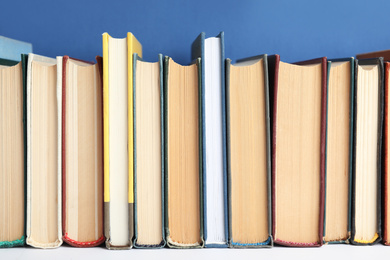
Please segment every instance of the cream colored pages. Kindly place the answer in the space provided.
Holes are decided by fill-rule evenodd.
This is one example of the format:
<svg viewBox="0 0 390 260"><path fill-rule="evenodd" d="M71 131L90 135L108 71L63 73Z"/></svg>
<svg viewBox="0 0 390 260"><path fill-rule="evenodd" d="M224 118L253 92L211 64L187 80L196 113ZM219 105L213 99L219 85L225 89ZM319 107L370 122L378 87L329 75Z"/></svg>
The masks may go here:
<svg viewBox="0 0 390 260"><path fill-rule="evenodd" d="M128 77L127 43L127 39L117 39L109 37L109 58L108 65L109 85L109 153L110 193L109 213L110 215L109 222L111 246L128 246L131 238L129 236L129 218L128 185L129 166L128 157Z"/></svg>
<svg viewBox="0 0 390 260"><path fill-rule="evenodd" d="M355 193L355 241L362 242L373 242L377 237L377 176L377 155L378 133L378 117L379 65L359 65L357 72L357 84L356 93L357 97L356 120L356 146Z"/></svg>
<svg viewBox="0 0 390 260"><path fill-rule="evenodd" d="M321 82L322 78L321 71L321 64L306 66L301 66L280 62L279 69L277 100L275 166L275 240L291 243L299 243L312 244L320 242L319 233L320 201L320 137L321 115Z"/></svg>
<svg viewBox="0 0 390 260"><path fill-rule="evenodd" d="M58 233L59 239L62 243L62 203L62 76L63 56L56 56L57 70L57 76L56 80L57 82L56 87L57 87L56 91L57 97L57 151L57 174L58 176L57 181L58 211L57 209L58 215Z"/></svg>
<svg viewBox="0 0 390 260"><path fill-rule="evenodd" d="M168 228L167 241L170 245L177 246L197 246L201 244L200 229L200 204L199 171L199 120L198 69L196 64L188 66L182 66L169 59L167 88L168 93L166 97L168 106L167 111L167 128L168 162L167 168L168 182Z"/></svg>
<svg viewBox="0 0 390 260"><path fill-rule="evenodd" d="M27 209L27 242L30 246L45 248L51 248L60 246L62 242L61 237L60 209L61 205L60 199L58 195L59 183L57 154L58 152L58 145L57 94L56 83L57 69L56 60L30 54L28 68L27 104L28 110L28 166L27 181L28 185L27 190L28 194Z"/></svg>
<svg viewBox="0 0 390 260"><path fill-rule="evenodd" d="M6 241L13 241L22 239L24 232L24 204L24 148L23 125L23 95L22 66L19 62L16 66L8 67L4 66L0 68L0 159L0 245Z"/></svg>
<svg viewBox="0 0 390 260"><path fill-rule="evenodd" d="M65 236L69 239L73 240L77 243L82 243L95 242L102 237L103 233L103 158L102 85L97 63L93 65L68 59L66 68L65 119L65 185L66 189L65 220Z"/></svg>
<svg viewBox="0 0 390 260"><path fill-rule="evenodd" d="M351 62L338 63L332 62L331 65L328 84L328 107L327 130L327 146L326 175L325 234L324 240L327 242L345 240L349 238L348 226L349 210L349 191L350 169L349 165L350 157L350 120L351 114L350 110L351 100Z"/></svg>
<svg viewBox="0 0 390 260"><path fill-rule="evenodd" d="M229 126L230 130L230 150L231 214L231 243L234 245L255 245L263 242L267 240L270 234L268 232L268 209L267 166L266 135L266 116L263 60L261 59L252 65L246 66L230 66L230 80L228 97L230 118Z"/></svg>
<svg viewBox="0 0 390 260"><path fill-rule="evenodd" d="M161 156L161 133L160 70L159 62L152 63L144 62L138 60L136 65L135 102L135 121L136 129L135 133L136 181L137 225L137 239L136 243L139 245L158 245L163 241L162 232L162 179Z"/></svg>

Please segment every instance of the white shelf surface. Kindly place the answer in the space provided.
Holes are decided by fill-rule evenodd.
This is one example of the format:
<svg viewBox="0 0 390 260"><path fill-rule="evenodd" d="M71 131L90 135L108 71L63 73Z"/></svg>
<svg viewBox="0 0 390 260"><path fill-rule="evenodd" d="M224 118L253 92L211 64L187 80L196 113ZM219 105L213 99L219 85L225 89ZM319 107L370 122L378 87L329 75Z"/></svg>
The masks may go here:
<svg viewBox="0 0 390 260"><path fill-rule="evenodd" d="M191 260L224 259L222 260L233 259L231 260L262 259L317 259L331 260L342 259L373 259L386 257L390 255L390 246L377 245L373 246L332 245L326 245L319 248L299 248L277 247L270 249L142 249L120 250L108 250L103 247L93 248L74 248L66 245L56 249L35 249L30 247L18 248L0 249L0 260L6 260L19 259L38 260L51 259L56 260L91 259L95 260L102 259L113 259L117 260L124 259L129 260L134 259L138 260L155 259L168 259L173 260L178 259Z"/></svg>

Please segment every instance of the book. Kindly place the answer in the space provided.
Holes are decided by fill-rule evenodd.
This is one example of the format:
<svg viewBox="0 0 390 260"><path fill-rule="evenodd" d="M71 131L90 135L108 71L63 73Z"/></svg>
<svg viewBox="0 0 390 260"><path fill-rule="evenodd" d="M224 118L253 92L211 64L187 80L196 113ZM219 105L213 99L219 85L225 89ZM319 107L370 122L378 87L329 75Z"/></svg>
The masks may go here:
<svg viewBox="0 0 390 260"><path fill-rule="evenodd" d="M25 243L25 204L26 161L25 110L25 77L27 62L27 56L23 54L20 62L8 60L0 59L0 106L2 113L0 124L0 141L2 149L0 151L0 189L2 192L0 194L0 247L6 247L23 246Z"/></svg>
<svg viewBox="0 0 390 260"><path fill-rule="evenodd" d="M204 209L203 214L205 247L227 247L228 243L228 222L227 189L227 171L226 148L226 122L225 99L225 61L224 38L224 31L215 37L205 38L205 34L203 31L192 44L192 59L201 58L201 72L202 78L201 82L202 130L202 148L203 158L202 162L203 182L203 201Z"/></svg>
<svg viewBox="0 0 390 260"><path fill-rule="evenodd" d="M165 57L164 72L164 87L165 143L165 212L166 216L165 231L167 246L174 248L198 248L203 247L202 192L202 149L200 148L202 143L202 130L200 97L201 93L201 65L199 57L193 64L187 66L183 66L175 62L169 57Z"/></svg>
<svg viewBox="0 0 390 260"><path fill-rule="evenodd" d="M103 227L103 103L102 70L102 58L97 56L97 63L90 63L64 56L58 59L58 76L57 83L61 85L62 97L62 140L62 218L63 240L70 245L78 247L90 247L99 245L104 242Z"/></svg>
<svg viewBox="0 0 390 260"><path fill-rule="evenodd" d="M352 216L351 244L373 244L378 243L381 239L381 157L382 135L383 107L383 83L384 79L383 58L376 58L372 59L357 59L355 63L354 120L354 141L352 193Z"/></svg>
<svg viewBox="0 0 390 260"><path fill-rule="evenodd" d="M384 82L384 106L383 139L383 152L382 163L383 169L382 182L383 180L382 189L383 187L382 194L382 218L383 224L382 222L383 243L386 245L390 245L390 236L389 238L390 230L390 209L389 205L390 197L389 187L390 185L389 170L388 157L390 153L389 148L390 148L389 139L389 130L390 132L389 123L389 116L388 118L390 107L389 98L390 76L390 62L386 61L384 64L384 73L385 77Z"/></svg>
<svg viewBox="0 0 390 260"><path fill-rule="evenodd" d="M160 54L157 62L146 62L141 60L136 53L134 56L133 76L134 82L133 88L134 120L134 209L135 207L134 216L134 246L138 248L153 248L165 246L164 218L164 128L163 119L164 121L163 97L163 56Z"/></svg>
<svg viewBox="0 0 390 260"><path fill-rule="evenodd" d="M302 247L322 245L323 235L324 200L325 143L326 117L326 86L327 58L322 58L296 64L281 62L279 54L268 57L270 86L273 97L272 121L273 127L272 156L273 234L274 242L281 245Z"/></svg>
<svg viewBox="0 0 390 260"><path fill-rule="evenodd" d="M389 150L390 147L389 142L389 130L390 132L388 115L389 113L389 93L390 79L389 75L390 71L390 50L382 50L368 53L356 54L357 59L361 59L378 58L383 57L384 63L384 72L383 77L384 81L383 100L383 123L382 156L382 161L381 165L383 171L382 174L381 197L382 203L380 204L382 216L381 221L382 226L381 227L383 238L382 242L386 245L390 245L389 238L390 230L390 209L389 204L390 198L389 187L390 183L388 158L390 153Z"/></svg>
<svg viewBox="0 0 390 260"><path fill-rule="evenodd" d="M270 247L273 243L271 227L271 145L268 72L267 55L261 55L237 61L233 66L228 58L226 64L227 122L228 136L227 140L228 154L229 198L229 235L230 247Z"/></svg>
<svg viewBox="0 0 390 260"><path fill-rule="evenodd" d="M104 157L104 232L106 239L106 247L110 249L128 249L132 247L132 241L134 233L134 210L133 205L134 201L133 180L133 54L136 53L142 58L142 47L133 34L128 33L126 38L121 39L113 38L104 32L103 37L103 89Z"/></svg>
<svg viewBox="0 0 390 260"><path fill-rule="evenodd" d="M351 212L351 195L352 173L352 154L353 132L353 103L354 69L354 58L345 59L328 60L327 69L327 105L326 150L325 181L325 201L324 224L324 243L349 243L351 228L350 218Z"/></svg>
<svg viewBox="0 0 390 260"><path fill-rule="evenodd" d="M54 248L59 247L62 243L61 210L61 164L59 163L61 147L61 128L60 121L61 116L60 111L61 90L57 84L57 63L56 59L46 57L34 54L29 54L28 58L27 77L27 214L26 243L31 246L39 248Z"/></svg>
<svg viewBox="0 0 390 260"><path fill-rule="evenodd" d="M2 36L0 36L0 59L10 60L13 61L17 61L17 62L21 61L21 54L27 54L32 53L32 44L27 42L17 40L9 38Z"/></svg>

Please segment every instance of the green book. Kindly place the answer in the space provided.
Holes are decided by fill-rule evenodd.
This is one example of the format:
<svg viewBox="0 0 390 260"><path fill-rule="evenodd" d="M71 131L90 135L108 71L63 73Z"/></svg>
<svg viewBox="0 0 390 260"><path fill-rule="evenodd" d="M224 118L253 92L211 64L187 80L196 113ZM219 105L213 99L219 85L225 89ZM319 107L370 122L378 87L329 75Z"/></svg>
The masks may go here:
<svg viewBox="0 0 390 260"><path fill-rule="evenodd" d="M27 55L21 55L21 62L4 59L0 59L0 109L1 113L0 130L0 189L2 192L0 194L0 247L6 247L23 246L25 243L25 225L26 177L26 111L25 100L26 94L25 87Z"/></svg>

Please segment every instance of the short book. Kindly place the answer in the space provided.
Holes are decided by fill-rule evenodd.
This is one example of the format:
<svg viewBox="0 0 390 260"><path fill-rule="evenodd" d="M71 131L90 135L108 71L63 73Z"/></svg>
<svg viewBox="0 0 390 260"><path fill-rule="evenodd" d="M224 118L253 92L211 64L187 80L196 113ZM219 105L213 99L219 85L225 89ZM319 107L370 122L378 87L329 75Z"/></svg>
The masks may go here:
<svg viewBox="0 0 390 260"><path fill-rule="evenodd" d="M229 206L229 247L271 247L273 243L271 227L272 220L271 215L271 142L269 96L268 73L267 54L240 60L232 66L230 59L226 60L226 86L227 132Z"/></svg>

